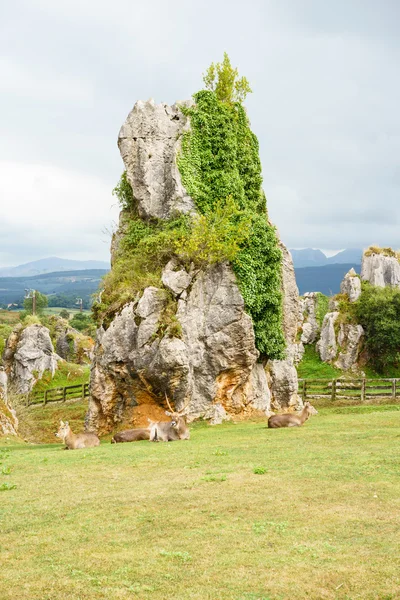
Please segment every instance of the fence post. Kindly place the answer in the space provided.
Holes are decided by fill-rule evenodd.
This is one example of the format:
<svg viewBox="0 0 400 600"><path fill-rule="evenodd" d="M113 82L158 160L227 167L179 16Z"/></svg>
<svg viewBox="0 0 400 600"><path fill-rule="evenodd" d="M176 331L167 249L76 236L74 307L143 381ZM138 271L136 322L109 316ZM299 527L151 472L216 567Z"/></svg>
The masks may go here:
<svg viewBox="0 0 400 600"><path fill-rule="evenodd" d="M63 392L63 402L67 401L66 400L66 388L64 385Z"/></svg>
<svg viewBox="0 0 400 600"><path fill-rule="evenodd" d="M45 390L44 395L44 405L46 405L47 401L47 394L48 390Z"/></svg>
<svg viewBox="0 0 400 600"><path fill-rule="evenodd" d="M306 400L307 396L307 380L305 379L303 381L303 385L302 396L303 404Z"/></svg>
<svg viewBox="0 0 400 600"><path fill-rule="evenodd" d="M336 399L336 379L335 379L333 380L332 381L331 399L331 401L335 401Z"/></svg>
<svg viewBox="0 0 400 600"><path fill-rule="evenodd" d="M396 397L396 379L393 379L392 382L392 398L395 399Z"/></svg>
<svg viewBox="0 0 400 600"><path fill-rule="evenodd" d="M82 384L82 399L84 399L85 395L85 384Z"/></svg>
<svg viewBox="0 0 400 600"><path fill-rule="evenodd" d="M361 401L364 402L366 398L366 381L365 376L362 380L361 395Z"/></svg>

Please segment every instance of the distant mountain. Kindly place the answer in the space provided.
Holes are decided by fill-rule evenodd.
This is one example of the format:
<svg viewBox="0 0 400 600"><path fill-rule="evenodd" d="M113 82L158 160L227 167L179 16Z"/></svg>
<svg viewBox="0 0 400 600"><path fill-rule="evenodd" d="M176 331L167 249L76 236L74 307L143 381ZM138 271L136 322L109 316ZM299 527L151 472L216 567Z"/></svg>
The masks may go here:
<svg viewBox="0 0 400 600"><path fill-rule="evenodd" d="M343 279L345 274L353 267L357 273L360 273L360 264L355 261L350 263L329 264L316 267L311 267L295 268L296 279L300 295L304 295L304 293L313 291L320 292L328 296L334 295L340 292L340 284Z"/></svg>
<svg viewBox="0 0 400 600"><path fill-rule="evenodd" d="M90 260L84 261L65 259L54 257L47 258L38 260L14 267L10 267L0 268L0 277L26 277L40 275L46 273L52 273L66 271L72 271L92 269L96 269L109 270L110 266L109 263L102 261Z"/></svg>
<svg viewBox="0 0 400 600"><path fill-rule="evenodd" d="M298 250L292 249L290 250L295 268L312 267L334 264L347 264L354 263L360 266L363 252L361 249L346 249L341 251L335 255L328 258L322 251L318 249L307 248Z"/></svg>
<svg viewBox="0 0 400 600"><path fill-rule="evenodd" d="M293 260L295 268L296 267L302 268L303 267L320 266L326 264L328 260L324 253L318 249L307 248L298 250L292 249L290 250Z"/></svg>
<svg viewBox="0 0 400 600"><path fill-rule="evenodd" d="M103 276L107 273L109 269L98 269L84 270L80 269L75 271L66 271L51 273L46 273L34 276L26 277L0 277L0 305L6 306L9 304L17 304L20 308L23 304L26 289L34 289L48 296L49 306L75 307L77 298L82 298L85 309L90 306L92 296L99 288Z"/></svg>
<svg viewBox="0 0 400 600"><path fill-rule="evenodd" d="M361 265L363 250L361 249L346 249L333 256L328 258L328 264L341 264L343 263L348 264L353 263Z"/></svg>

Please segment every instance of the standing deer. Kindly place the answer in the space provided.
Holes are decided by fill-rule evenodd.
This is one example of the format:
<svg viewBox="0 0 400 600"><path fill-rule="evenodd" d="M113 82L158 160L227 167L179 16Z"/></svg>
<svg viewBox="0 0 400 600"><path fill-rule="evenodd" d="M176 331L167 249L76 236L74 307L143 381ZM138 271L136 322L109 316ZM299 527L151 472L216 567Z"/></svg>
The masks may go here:
<svg viewBox="0 0 400 600"><path fill-rule="evenodd" d="M84 433L74 434L71 429L68 422L64 423L61 419L59 430L55 434L56 437L61 438L66 445L66 449L81 449L91 447L95 447L100 445L100 441L97 435L93 433Z"/></svg>
<svg viewBox="0 0 400 600"><path fill-rule="evenodd" d="M145 440L150 440L150 427L148 428L142 428L126 430L115 434L111 440L111 443L116 443L131 442Z"/></svg>
<svg viewBox="0 0 400 600"><path fill-rule="evenodd" d="M188 440L190 437L190 433L186 421L187 410L189 402L189 400L180 411L174 411L171 406L168 399L167 394L165 394L167 404L170 410L165 412L166 415L171 417L171 421L167 422L154 422L149 419L150 427L150 441L164 441L164 442L180 440L181 439Z"/></svg>
<svg viewBox="0 0 400 600"><path fill-rule="evenodd" d="M305 402L303 409L299 415L292 414L288 414L274 415L269 418L268 423L268 428L292 427L299 426L303 425L308 418L312 415L318 414L318 412L309 402Z"/></svg>

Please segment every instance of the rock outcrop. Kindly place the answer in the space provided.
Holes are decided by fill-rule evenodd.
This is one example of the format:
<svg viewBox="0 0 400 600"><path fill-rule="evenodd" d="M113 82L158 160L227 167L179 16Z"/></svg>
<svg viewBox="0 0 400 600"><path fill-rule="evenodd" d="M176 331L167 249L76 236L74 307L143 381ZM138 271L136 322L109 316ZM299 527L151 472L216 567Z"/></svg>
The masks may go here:
<svg viewBox="0 0 400 600"><path fill-rule="evenodd" d="M335 323L340 313L336 311L326 314L323 321L320 338L316 345L316 348L323 362L329 362L336 358L337 354L337 345L335 327Z"/></svg>
<svg viewBox="0 0 400 600"><path fill-rule="evenodd" d="M180 174L175 160L180 148L182 134L189 125L188 120L182 112L177 104L170 106L166 104L155 104L154 99L145 102L138 101L128 116L119 133L118 144L125 166L128 180L134 191L134 196L138 203L139 215L143 218L153 218L166 219L179 213L187 213L194 210L194 204L182 184ZM189 106L191 102L179 102L180 106Z"/></svg>
<svg viewBox="0 0 400 600"><path fill-rule="evenodd" d="M338 368L344 370L351 370L357 363L362 346L364 335L364 331L361 325L347 324L341 324L339 329L338 338L338 344L340 351L334 364Z"/></svg>
<svg viewBox="0 0 400 600"><path fill-rule="evenodd" d="M301 325L302 329L301 340L302 344L310 344L315 343L318 338L320 329L316 316L317 314L318 292L308 292L300 299L301 317L302 322Z"/></svg>
<svg viewBox="0 0 400 600"><path fill-rule="evenodd" d="M3 361L9 380L9 386L12 391L18 394L26 394L31 391L36 381L41 378L45 371L50 371L53 376L57 367L57 363L60 358L55 354L49 330L41 324L33 324L24 329L20 324L15 328L7 340L6 346L3 355Z"/></svg>
<svg viewBox="0 0 400 600"><path fill-rule="evenodd" d="M304 348L301 343L296 342L298 327L298 316L300 308L298 291L293 263L290 253L283 244L280 244L283 258L282 263L283 320L283 328L287 347L285 359L269 361L267 365L267 369L271 391L272 400L271 405L274 410L301 406L301 399L298 395L298 382L297 371L295 365L301 358L304 352Z"/></svg>
<svg viewBox="0 0 400 600"><path fill-rule="evenodd" d="M153 287L146 288L138 303L130 303L116 316L106 331L100 327L91 377L91 395L87 423L89 429L106 432L123 420L140 425L146 422L147 416L162 417L166 402L160 389L180 408L190 399L190 418L208 415L213 423L227 414L250 414L260 411L269 414L270 396L265 370L257 361L259 354L255 346L254 335L251 319L244 311L244 302L236 284L236 279L229 265L223 264L209 267L186 278L186 289L177 294L177 307L175 317L180 329L180 337L159 334L158 330L168 298L164 290ZM184 278L180 269L180 288ZM168 274L171 265L163 272Z"/></svg>
<svg viewBox="0 0 400 600"><path fill-rule="evenodd" d="M57 327L55 343L57 355L66 361L78 364L90 363L92 361L94 353L94 341L89 337L84 335L76 329L69 327L67 322L61 324Z"/></svg>
<svg viewBox="0 0 400 600"><path fill-rule="evenodd" d="M344 278L342 282L340 287L341 293L348 295L350 302L354 302L357 301L361 294L361 281L359 277L353 268L351 268Z"/></svg>
<svg viewBox="0 0 400 600"><path fill-rule="evenodd" d="M361 278L363 281L367 281L372 285L380 287L384 287L388 286L393 287L400 287L400 264L397 256L389 255L383 251L375 252L368 250L363 254L361 272Z"/></svg>
<svg viewBox="0 0 400 600"><path fill-rule="evenodd" d="M3 367L0 367L0 435L17 435L18 425L18 420L15 412L9 404L7 394L7 375Z"/></svg>
<svg viewBox="0 0 400 600"><path fill-rule="evenodd" d="M180 263L178 259L172 259L164 267L159 285L148 287L133 301L127 303L113 318L107 328L102 326L98 330L94 360L91 371L89 407L86 420L87 429L102 432L113 430L117 424L138 425L147 424L147 418L164 418L165 394L178 409L189 402L189 418L204 417L217 424L233 415L241 417L253 414L270 414L271 400L276 407L297 405L297 375L294 363L298 307L298 294L292 261L283 244L284 331L288 346L287 360L272 361L267 365L262 364L256 347L252 319L246 312L233 270L227 262L200 268ZM157 105L152 101L136 103L121 130L118 142L139 216L144 219L167 219L183 213L195 213L195 205L182 183L176 160L183 134L191 125L178 106ZM122 229L113 237L112 252L117 252L126 227L125 217L121 219Z"/></svg>

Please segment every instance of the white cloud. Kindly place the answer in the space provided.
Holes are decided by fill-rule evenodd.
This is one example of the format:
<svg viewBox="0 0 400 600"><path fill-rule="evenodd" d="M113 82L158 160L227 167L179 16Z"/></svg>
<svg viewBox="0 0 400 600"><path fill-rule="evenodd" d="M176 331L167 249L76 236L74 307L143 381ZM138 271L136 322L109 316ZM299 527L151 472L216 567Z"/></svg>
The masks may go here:
<svg viewBox="0 0 400 600"><path fill-rule="evenodd" d="M15 263L15 257L32 260L53 255L72 258L108 260L110 237L106 230L111 231L118 217L118 208L111 192L111 186L99 178L84 175L49 165L23 163L0 161L0 200L2 208L2 234L0 248L3 259L2 266Z"/></svg>

